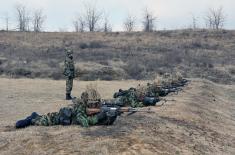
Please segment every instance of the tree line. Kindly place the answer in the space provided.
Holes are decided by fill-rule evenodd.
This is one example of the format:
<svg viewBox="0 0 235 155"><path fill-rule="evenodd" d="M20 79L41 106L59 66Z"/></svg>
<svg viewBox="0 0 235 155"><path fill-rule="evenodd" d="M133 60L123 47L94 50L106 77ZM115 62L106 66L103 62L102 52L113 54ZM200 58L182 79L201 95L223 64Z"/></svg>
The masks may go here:
<svg viewBox="0 0 235 155"><path fill-rule="evenodd" d="M107 14L103 11L99 10L95 5L89 4L85 4L84 11L79 13L73 21L72 23L75 32L86 32L84 31L93 32L97 31L102 32L112 32L112 25ZM25 31L30 31L39 32L43 31L46 19L46 15L44 14L42 9L37 9L30 13L26 6L21 4L15 5L16 26L16 30L24 32ZM208 9L207 13L206 13L204 18L206 25L208 29L218 30L223 28L226 20L225 13L222 6L218 8ZM147 8L143 11L141 19L142 27L142 31L147 32L151 32L156 30L157 16ZM123 21L123 27L124 31L130 32L135 31L138 23L137 18L129 13ZM192 27L190 28L197 29L198 27L197 22L197 18L192 14ZM8 31L9 29L9 17L7 13L4 18L6 27L5 30Z"/></svg>

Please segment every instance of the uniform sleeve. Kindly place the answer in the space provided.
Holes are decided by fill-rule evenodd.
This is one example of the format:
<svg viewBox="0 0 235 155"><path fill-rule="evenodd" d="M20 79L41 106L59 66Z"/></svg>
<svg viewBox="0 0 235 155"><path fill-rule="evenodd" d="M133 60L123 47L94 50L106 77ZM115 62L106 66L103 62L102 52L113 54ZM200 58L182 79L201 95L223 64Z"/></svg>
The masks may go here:
<svg viewBox="0 0 235 155"><path fill-rule="evenodd" d="M89 125L96 125L98 123L98 119L96 115L94 116L88 116L88 119Z"/></svg>
<svg viewBox="0 0 235 155"><path fill-rule="evenodd" d="M79 112L76 116L75 120L76 124L78 124L82 126L83 127L88 127L94 125L96 125L98 122L98 120L96 116L90 116L84 115L80 113Z"/></svg>

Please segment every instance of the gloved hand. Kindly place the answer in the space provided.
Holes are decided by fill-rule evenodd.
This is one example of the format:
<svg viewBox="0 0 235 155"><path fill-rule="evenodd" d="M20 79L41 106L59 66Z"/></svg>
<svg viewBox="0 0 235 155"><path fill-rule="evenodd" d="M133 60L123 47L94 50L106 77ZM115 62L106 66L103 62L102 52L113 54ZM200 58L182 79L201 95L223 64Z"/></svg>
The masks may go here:
<svg viewBox="0 0 235 155"><path fill-rule="evenodd" d="M116 119L118 115L118 107L109 107L103 106L105 107L101 107L101 111L98 115L97 113L98 122L100 122L97 124L104 125L112 125L113 123Z"/></svg>
<svg viewBox="0 0 235 155"><path fill-rule="evenodd" d="M107 110L103 108L101 108L101 111L96 115L98 120L98 122L102 122L106 117L106 114Z"/></svg>

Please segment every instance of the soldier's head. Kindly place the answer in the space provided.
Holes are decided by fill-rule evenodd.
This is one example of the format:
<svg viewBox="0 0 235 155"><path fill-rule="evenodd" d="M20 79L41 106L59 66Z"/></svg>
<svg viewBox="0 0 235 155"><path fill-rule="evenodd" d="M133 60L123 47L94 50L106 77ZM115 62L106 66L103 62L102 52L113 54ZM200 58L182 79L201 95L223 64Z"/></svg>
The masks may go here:
<svg viewBox="0 0 235 155"><path fill-rule="evenodd" d="M66 55L70 58L72 59L73 57L73 50L66 48L65 47L66 53Z"/></svg>
<svg viewBox="0 0 235 155"><path fill-rule="evenodd" d="M98 91L95 90L90 88L89 90L87 87L87 90L81 94L81 99L86 107L91 108L98 108L100 105L99 104L101 100L101 97Z"/></svg>
<svg viewBox="0 0 235 155"><path fill-rule="evenodd" d="M182 74L180 72L176 72L175 77L178 81L181 81L183 78Z"/></svg>
<svg viewBox="0 0 235 155"><path fill-rule="evenodd" d="M170 77L170 73L164 73L163 76L165 78L169 78Z"/></svg>

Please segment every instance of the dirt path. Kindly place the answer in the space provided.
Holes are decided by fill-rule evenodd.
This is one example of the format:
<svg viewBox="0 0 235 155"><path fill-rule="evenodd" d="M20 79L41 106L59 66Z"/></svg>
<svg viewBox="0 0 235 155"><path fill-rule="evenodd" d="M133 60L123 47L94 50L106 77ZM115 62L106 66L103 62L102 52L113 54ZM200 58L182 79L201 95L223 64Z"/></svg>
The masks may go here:
<svg viewBox="0 0 235 155"><path fill-rule="evenodd" d="M177 100L167 102L163 107L151 107L157 113L151 114L138 113L128 116L124 115L118 118L113 126L97 126L86 129L78 126L69 126L65 127L61 126L47 127L31 127L24 129L16 130L12 127L16 120L23 118L28 115L33 111L44 113L54 111L70 103L63 100L64 96L64 81L17 79L0 79L0 153L5 155L14 154L76 154L156 154L183 154L187 155L194 154L235 154L235 86L218 85L212 82L196 79L192 80L190 85L177 95L171 94L166 98ZM145 82L143 81L115 81L111 82L105 81L99 81L95 82L75 82L74 96L77 96L84 90L86 85L91 83L96 84L103 98L110 98L114 92L120 88L124 89Z"/></svg>

